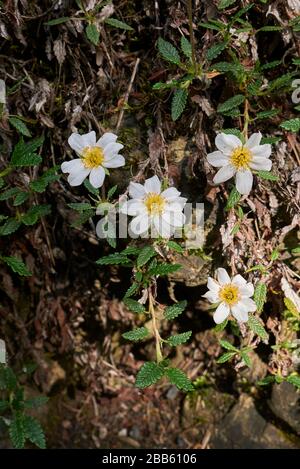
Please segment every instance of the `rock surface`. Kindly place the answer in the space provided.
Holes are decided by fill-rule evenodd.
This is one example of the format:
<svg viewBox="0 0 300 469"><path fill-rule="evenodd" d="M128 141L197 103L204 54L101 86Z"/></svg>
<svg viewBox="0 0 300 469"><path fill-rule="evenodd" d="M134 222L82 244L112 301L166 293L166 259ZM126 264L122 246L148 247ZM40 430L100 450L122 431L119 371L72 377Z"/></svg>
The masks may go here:
<svg viewBox="0 0 300 469"><path fill-rule="evenodd" d="M286 382L282 382L281 384L275 384L273 387L271 400L269 404L271 409L276 416L288 423L293 430L300 436L300 394L295 387L291 384Z"/></svg>

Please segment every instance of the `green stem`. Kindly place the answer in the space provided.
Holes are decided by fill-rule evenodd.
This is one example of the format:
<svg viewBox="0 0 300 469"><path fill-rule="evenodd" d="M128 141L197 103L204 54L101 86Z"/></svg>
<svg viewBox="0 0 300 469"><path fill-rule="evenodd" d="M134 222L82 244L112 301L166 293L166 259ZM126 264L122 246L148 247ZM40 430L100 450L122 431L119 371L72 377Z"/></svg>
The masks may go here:
<svg viewBox="0 0 300 469"><path fill-rule="evenodd" d="M160 363L163 359L161 344L161 339L157 325L154 306L153 303L153 296L151 291L151 287L148 291L149 297L149 311L151 315L152 319L152 325L155 339L156 343L156 359L157 363Z"/></svg>

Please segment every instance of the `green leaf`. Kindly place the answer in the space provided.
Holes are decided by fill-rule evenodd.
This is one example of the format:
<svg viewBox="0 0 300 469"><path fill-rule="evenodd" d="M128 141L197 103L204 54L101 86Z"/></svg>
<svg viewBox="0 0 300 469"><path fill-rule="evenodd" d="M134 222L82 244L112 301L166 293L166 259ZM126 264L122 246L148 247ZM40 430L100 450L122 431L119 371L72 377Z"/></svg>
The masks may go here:
<svg viewBox="0 0 300 469"><path fill-rule="evenodd" d="M140 328L133 329L132 331L129 331L122 334L122 337L128 340L130 340L136 342L145 338L149 335L149 331L148 329L144 327L140 327Z"/></svg>
<svg viewBox="0 0 300 469"><path fill-rule="evenodd" d="M145 311L145 306L138 302L138 301L128 298L124 298L124 300L123 301L127 308L132 311L136 313L144 313Z"/></svg>
<svg viewBox="0 0 300 469"><path fill-rule="evenodd" d="M9 391L15 391L17 387L17 379L15 374L12 369L6 366L1 365L0 368L0 389L6 389Z"/></svg>
<svg viewBox="0 0 300 469"><path fill-rule="evenodd" d="M276 109L272 109L274 110L263 111L256 114L255 119L261 120L262 119L270 118L278 114L280 111Z"/></svg>
<svg viewBox="0 0 300 469"><path fill-rule="evenodd" d="M27 192L20 191L15 197L13 204L14 206L18 206L24 203L29 197L29 193Z"/></svg>
<svg viewBox="0 0 300 469"><path fill-rule="evenodd" d="M128 246L128 247L124 249L121 253L121 254L128 255L132 255L136 256L137 255L141 252L141 248L133 246Z"/></svg>
<svg viewBox="0 0 300 469"><path fill-rule="evenodd" d="M184 300L166 308L164 312L164 317L168 320L172 320L179 316L181 314L182 314L185 309L187 305L187 301L185 300Z"/></svg>
<svg viewBox="0 0 300 469"><path fill-rule="evenodd" d="M139 287L139 284L137 283L133 283L128 289L125 294L124 297L124 298L128 298L138 291Z"/></svg>
<svg viewBox="0 0 300 469"><path fill-rule="evenodd" d="M190 338L192 334L192 331L188 331L183 333L174 335L170 337L167 339L167 343L172 346L177 346L182 344L188 341Z"/></svg>
<svg viewBox="0 0 300 469"><path fill-rule="evenodd" d="M261 70L266 70L274 68L280 65L281 65L282 61L280 60L275 60L277 61L273 61L262 65L260 67Z"/></svg>
<svg viewBox="0 0 300 469"><path fill-rule="evenodd" d="M275 175L269 171L268 171L260 170L262 171L258 171L257 174L259 177L265 180L275 181L275 182L279 181L279 177Z"/></svg>
<svg viewBox="0 0 300 469"><path fill-rule="evenodd" d="M69 203L68 206L69 207L77 211L82 212L87 210L91 210L92 208L91 204L89 203Z"/></svg>
<svg viewBox="0 0 300 469"><path fill-rule="evenodd" d="M293 248L291 252L294 254L296 254L300 253L300 245L299 247Z"/></svg>
<svg viewBox="0 0 300 469"><path fill-rule="evenodd" d="M233 189L231 191L227 201L226 208L224 209L228 210L232 209L239 201L241 197L241 195L234 186Z"/></svg>
<svg viewBox="0 0 300 469"><path fill-rule="evenodd" d="M6 222L0 228L0 236L5 236L10 234L14 232L20 227L21 224L22 223L14 218L10 218L6 220Z"/></svg>
<svg viewBox="0 0 300 469"><path fill-rule="evenodd" d="M36 205L29 209L26 213L22 215L22 223L28 226L34 225L40 218L49 214L51 210L51 206L49 205Z"/></svg>
<svg viewBox="0 0 300 469"><path fill-rule="evenodd" d="M200 22L199 25L200 26L204 28L213 30L220 31L227 27L225 25L219 21L211 20L211 22Z"/></svg>
<svg viewBox="0 0 300 469"><path fill-rule="evenodd" d="M60 175L56 174L56 172L58 168L56 165L55 167L51 168L43 173L39 178L34 181L30 182L29 187L34 191L40 193L44 192L46 188L50 183L55 181L59 179Z"/></svg>
<svg viewBox="0 0 300 469"><path fill-rule="evenodd" d="M241 95L238 95L234 96L218 106L217 110L219 113L223 113L231 110L237 107L242 104L245 100L245 96L240 94Z"/></svg>
<svg viewBox="0 0 300 469"><path fill-rule="evenodd" d="M292 374L287 377L286 381L295 386L298 388L300 388L300 376L295 374Z"/></svg>
<svg viewBox="0 0 300 469"><path fill-rule="evenodd" d="M184 249L179 244L174 241L170 240L169 242L168 240L167 246L171 249L179 253L183 253L184 251Z"/></svg>
<svg viewBox="0 0 300 469"><path fill-rule="evenodd" d="M9 119L9 123L21 134L28 137L31 137L31 134L28 128L24 122L20 119L16 117L10 117Z"/></svg>
<svg viewBox="0 0 300 469"><path fill-rule="evenodd" d="M98 196L99 190L93 187L87 178L86 180L85 178L84 185L88 191L94 195Z"/></svg>
<svg viewBox="0 0 300 469"><path fill-rule="evenodd" d="M175 121L180 117L184 110L187 102L188 93L187 90L183 89L176 89L174 93L172 100L171 109L171 116L173 121Z"/></svg>
<svg viewBox="0 0 300 469"><path fill-rule="evenodd" d="M218 9L221 10L227 8L227 7L232 5L237 2L235 1L237 0L220 0L219 4L218 5Z"/></svg>
<svg viewBox="0 0 300 469"><path fill-rule="evenodd" d="M280 26L274 26L270 25L268 26L264 26L258 29L257 31L259 32L263 31L265 32L280 31L284 28Z"/></svg>
<svg viewBox="0 0 300 469"><path fill-rule="evenodd" d="M119 253L114 253L107 256L103 257L96 261L96 264L101 265L109 265L122 264L124 265L129 264L132 262L127 257Z"/></svg>
<svg viewBox="0 0 300 469"><path fill-rule="evenodd" d="M214 331L217 333L223 331L226 327L228 323L228 319L225 319L222 323L218 324L214 327Z"/></svg>
<svg viewBox="0 0 300 469"><path fill-rule="evenodd" d="M261 322L258 318L251 314L249 314L249 318L247 323L250 329L259 337L265 342L267 343L269 338L268 334L264 328Z"/></svg>
<svg viewBox="0 0 300 469"><path fill-rule="evenodd" d="M25 435L31 442L37 446L42 449L46 449L46 445L45 436L43 430L40 424L35 418L31 416L25 415L23 418L23 420Z"/></svg>
<svg viewBox="0 0 300 469"><path fill-rule="evenodd" d="M95 24L89 24L86 28L85 32L88 39L91 43L97 46L99 42L99 32Z"/></svg>
<svg viewBox="0 0 300 469"><path fill-rule="evenodd" d="M5 190L1 195L0 193L0 201L8 200L9 198L13 197L19 193L20 192L19 188L15 187Z"/></svg>
<svg viewBox="0 0 300 469"><path fill-rule="evenodd" d="M147 246L143 248L138 256L137 261L137 267L139 268L145 265L150 259L156 255L156 252L152 246Z"/></svg>
<svg viewBox="0 0 300 469"><path fill-rule="evenodd" d="M294 132L298 132L300 129L300 118L295 118L282 122L279 126L288 131Z"/></svg>
<svg viewBox="0 0 300 469"><path fill-rule="evenodd" d="M34 152L43 144L43 137L39 138L35 139L30 142L26 143L21 139L16 145L13 152L11 160L11 165L17 167L27 166L31 166L36 165L42 162L42 158Z"/></svg>
<svg viewBox="0 0 300 469"><path fill-rule="evenodd" d="M155 383L160 380L165 373L165 370L162 365L158 364L154 362L145 362L142 366L137 375L136 382L137 383L135 383L137 387L142 389L151 385Z"/></svg>
<svg viewBox="0 0 300 469"><path fill-rule="evenodd" d="M261 141L260 145L267 144L275 144L281 141L282 140L281 137L263 137Z"/></svg>
<svg viewBox="0 0 300 469"><path fill-rule="evenodd" d="M260 314L262 312L264 304L265 304L267 295L267 288L266 284L262 283L258 283L255 289L254 294L254 300L257 306L257 310Z"/></svg>
<svg viewBox="0 0 300 469"><path fill-rule="evenodd" d="M219 340L220 345L227 350L238 352L240 351L230 343L227 341L223 340Z"/></svg>
<svg viewBox="0 0 300 469"><path fill-rule="evenodd" d="M212 60L219 56L223 50L227 47L227 42L223 42L216 44L211 47L207 50L206 55L207 60L211 61Z"/></svg>
<svg viewBox="0 0 300 469"><path fill-rule="evenodd" d="M247 353L242 351L241 352L241 357L246 365L247 367L251 368L252 365L251 360Z"/></svg>
<svg viewBox="0 0 300 469"><path fill-rule="evenodd" d="M216 361L218 364L224 363L228 361L237 354L235 353L237 352L228 352L226 353L225 353L219 357Z"/></svg>
<svg viewBox="0 0 300 469"><path fill-rule="evenodd" d="M178 65L180 64L180 58L179 54L177 50L170 42L166 41L162 38L159 38L157 43L159 52L162 57L167 61Z"/></svg>
<svg viewBox="0 0 300 469"><path fill-rule="evenodd" d="M17 413L12 420L9 427L9 433L12 444L16 449L22 449L24 446L25 442L26 434L24 426L24 419L22 415Z"/></svg>
<svg viewBox="0 0 300 469"><path fill-rule="evenodd" d="M190 380L183 371L177 368L167 368L166 371L166 375L169 379L170 382L175 385L180 390L187 391L193 391L194 389L192 382Z"/></svg>
<svg viewBox="0 0 300 469"><path fill-rule="evenodd" d="M4 400L0 400L0 413L1 413L8 409L9 407L9 402Z"/></svg>
<svg viewBox="0 0 300 469"><path fill-rule="evenodd" d="M22 276L32 276L31 272L27 269L26 265L19 259L13 256L4 257L6 256L4 256L0 258L11 268L13 272L17 273Z"/></svg>
<svg viewBox="0 0 300 469"><path fill-rule="evenodd" d="M173 273L180 269L182 267L181 264L168 264L162 263L158 265L149 270L149 275L153 275L158 276L158 275L162 276L167 275L171 273Z"/></svg>
<svg viewBox="0 0 300 469"><path fill-rule="evenodd" d="M31 409L35 409L46 404L49 400L50 399L46 396L36 396L36 397L28 399L24 402L25 409L26 408Z"/></svg>
<svg viewBox="0 0 300 469"><path fill-rule="evenodd" d="M187 39L183 36L181 36L181 49L183 53L187 58L191 59L192 55L192 48L191 44L188 39Z"/></svg>
<svg viewBox="0 0 300 469"><path fill-rule="evenodd" d="M275 379L275 377L271 375L268 376L256 382L257 385L262 386L268 385L272 383L274 383Z"/></svg>
<svg viewBox="0 0 300 469"><path fill-rule="evenodd" d="M114 18L106 18L105 21L105 23L113 27L121 29L130 31L134 31L134 29L126 23Z"/></svg>
<svg viewBox="0 0 300 469"><path fill-rule="evenodd" d="M287 309L291 314L297 318L299 318L300 313L297 308L293 301L286 297L284 299L284 303Z"/></svg>
<svg viewBox="0 0 300 469"><path fill-rule="evenodd" d="M107 198L108 200L112 198L116 191L118 187L118 185L115 185L109 189L107 194Z"/></svg>
<svg viewBox="0 0 300 469"><path fill-rule="evenodd" d="M44 24L48 26L52 26L61 24L66 22L70 20L72 18L68 17L59 17L61 18L57 18L49 21L45 23Z"/></svg>

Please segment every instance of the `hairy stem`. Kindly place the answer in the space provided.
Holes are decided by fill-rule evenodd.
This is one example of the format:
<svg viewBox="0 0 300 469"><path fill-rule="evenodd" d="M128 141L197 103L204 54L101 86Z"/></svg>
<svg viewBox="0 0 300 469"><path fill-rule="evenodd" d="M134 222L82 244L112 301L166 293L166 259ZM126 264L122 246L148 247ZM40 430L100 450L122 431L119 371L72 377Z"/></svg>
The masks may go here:
<svg viewBox="0 0 300 469"><path fill-rule="evenodd" d="M248 132L249 116L249 103L247 99L245 100L244 111L244 123L243 134L246 140L247 140L248 136Z"/></svg>
<svg viewBox="0 0 300 469"><path fill-rule="evenodd" d="M159 363L163 360L161 344L161 339L157 325L154 306L153 301L153 297L150 287L148 291L149 297L149 311L151 315L152 319L152 325L155 339L156 343L156 359L157 363Z"/></svg>

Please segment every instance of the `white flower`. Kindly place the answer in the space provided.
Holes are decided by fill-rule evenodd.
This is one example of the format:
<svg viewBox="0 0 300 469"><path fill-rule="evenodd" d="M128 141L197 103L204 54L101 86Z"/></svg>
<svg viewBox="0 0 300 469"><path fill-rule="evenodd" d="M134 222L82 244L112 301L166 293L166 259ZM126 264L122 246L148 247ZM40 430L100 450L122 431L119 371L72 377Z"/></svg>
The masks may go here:
<svg viewBox="0 0 300 469"><path fill-rule="evenodd" d="M272 163L269 158L271 154L271 144L259 145L262 137L261 132L253 134L244 145L239 138L234 135L221 133L216 136L215 143L218 150L207 155L208 162L213 166L222 168L216 174L213 180L215 184L219 184L228 180L235 175L236 179L236 187L239 193L246 195L250 193L253 182L252 170L259 170L271 171Z"/></svg>
<svg viewBox="0 0 300 469"><path fill-rule="evenodd" d="M177 228L183 227L185 220L185 216L182 212L187 200L186 198L180 197L180 193L176 188L171 187L163 191L161 189L161 183L157 176L153 176L152 178L146 179L144 185L137 183L131 182L129 186L129 194L132 199L124 203L120 208L121 212L134 217L130 224L130 228L133 233L137 235L145 235L151 227L154 231L154 235L158 234L164 238L168 238L172 236Z"/></svg>
<svg viewBox="0 0 300 469"><path fill-rule="evenodd" d="M217 268L217 281L210 277L208 279L207 286L209 290L206 294L202 295L212 303L219 303L213 317L215 322L218 324L222 323L231 313L239 322L248 322L248 312L254 312L257 308L255 303L251 298L254 293L254 288L252 283L247 283L245 279L239 274L234 276L231 280L228 274L224 268Z"/></svg>
<svg viewBox="0 0 300 469"><path fill-rule="evenodd" d="M107 168L116 168L125 165L125 158L117 153L123 148L122 144L116 142L117 136L112 133L106 133L96 142L96 132L92 131L88 133L81 135L77 133L72 133L68 140L69 144L79 157L70 161L62 163L61 168L62 172L69 173L68 181L71 186L79 186L89 175L89 181L94 188L98 188L102 186L107 172Z"/></svg>

